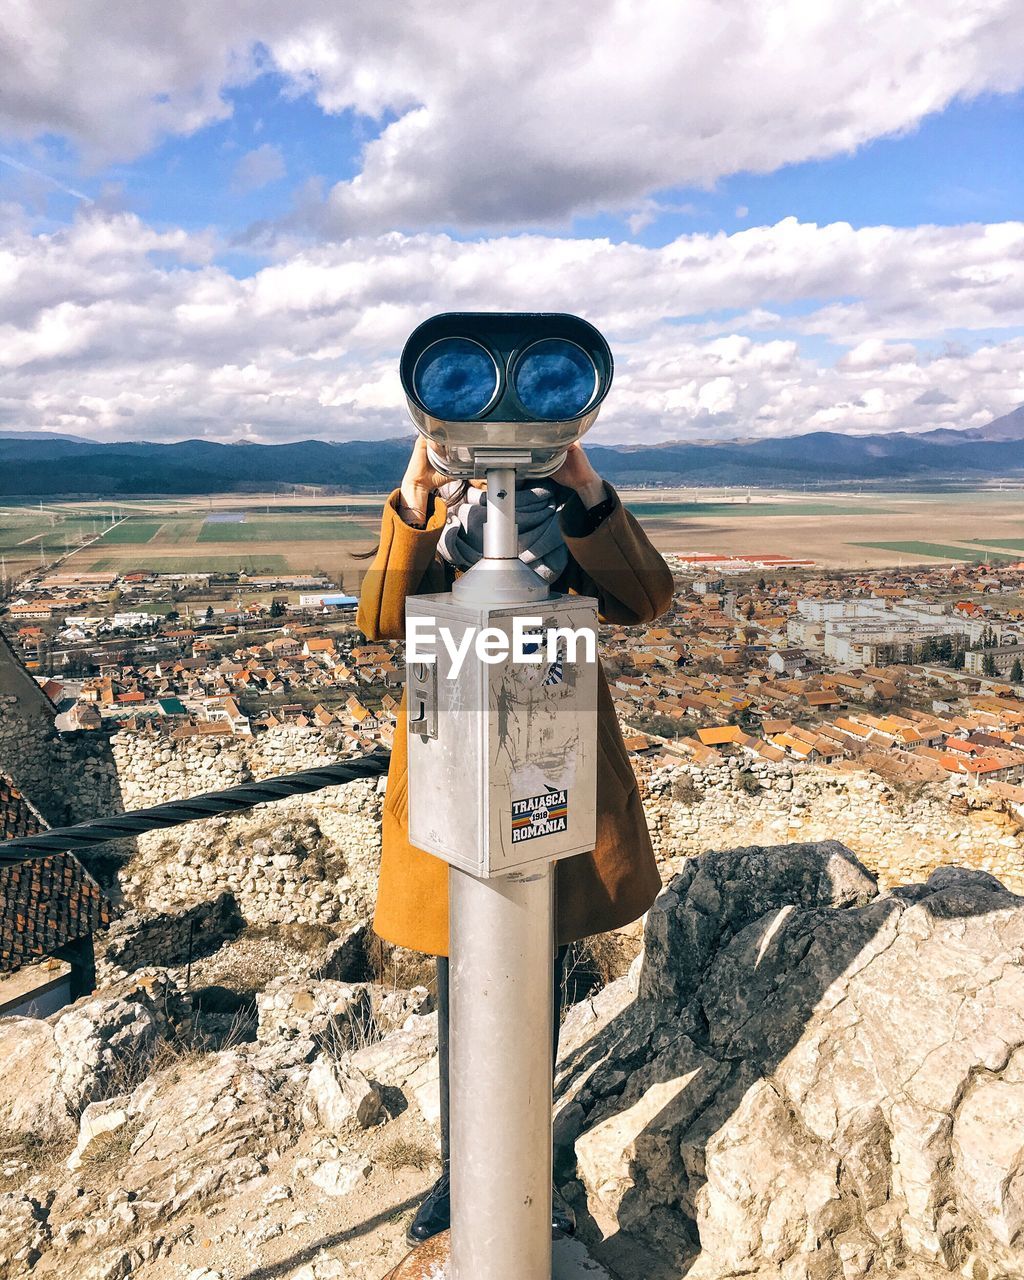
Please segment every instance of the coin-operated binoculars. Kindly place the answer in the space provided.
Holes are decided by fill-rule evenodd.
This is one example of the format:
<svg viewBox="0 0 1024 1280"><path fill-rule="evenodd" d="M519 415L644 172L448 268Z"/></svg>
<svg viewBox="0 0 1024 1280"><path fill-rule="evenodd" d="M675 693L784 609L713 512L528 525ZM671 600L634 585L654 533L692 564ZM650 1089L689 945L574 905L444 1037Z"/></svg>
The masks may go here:
<svg viewBox="0 0 1024 1280"><path fill-rule="evenodd" d="M602 335L580 318L561 314L466 313L435 316L412 333L401 358L401 375L410 410L435 469L454 478L487 480L483 557L457 580L451 593L410 597L407 602L408 809L410 842L449 863L450 925L452 1280L550 1280L551 1222L554 862L593 849L596 837L597 667L597 601L555 593L518 557L516 482L551 475L562 465L568 447L591 427L612 380L612 357Z"/></svg>

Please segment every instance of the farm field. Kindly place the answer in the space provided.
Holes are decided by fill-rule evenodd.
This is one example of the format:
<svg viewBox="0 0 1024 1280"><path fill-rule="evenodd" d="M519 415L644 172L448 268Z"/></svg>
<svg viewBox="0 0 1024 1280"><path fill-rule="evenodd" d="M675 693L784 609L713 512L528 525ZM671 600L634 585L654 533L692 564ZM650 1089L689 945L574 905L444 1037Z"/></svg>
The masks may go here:
<svg viewBox="0 0 1024 1280"><path fill-rule="evenodd" d="M920 541L897 542L873 542L856 544L860 546L895 552L905 559L918 560L924 558L948 561L981 562L988 560L995 562L1012 562L1020 557L977 547L963 547Z"/></svg>
<svg viewBox="0 0 1024 1280"><path fill-rule="evenodd" d="M285 557L278 554L211 555L198 550L195 554L162 556L155 560L152 556L135 553L115 556L101 556L90 563L90 568L99 571L122 573L138 569L151 568L163 573L257 573L287 571L290 567ZM75 565L69 565L69 571L73 571Z"/></svg>
<svg viewBox="0 0 1024 1280"><path fill-rule="evenodd" d="M46 563L82 542L100 536L110 522L108 511L86 511L79 507L65 504L41 505L0 506L0 554L3 572L10 579L30 568L39 566L41 558Z"/></svg>
<svg viewBox="0 0 1024 1280"><path fill-rule="evenodd" d="M623 491L620 496L643 523L656 546L664 551L743 556L774 555L811 558L822 568L866 568L988 561L1002 563L1024 558L1024 492L988 489L935 492L806 493L802 491L697 492L689 488L655 497L650 491Z"/></svg>
<svg viewBox="0 0 1024 1280"><path fill-rule="evenodd" d="M347 574L350 582L366 571L366 561L354 556L376 545L384 494L322 498L229 494L175 499L127 499L114 504L123 522L109 529L112 508L109 502L0 507L0 550L9 576L39 565L41 544L45 559L52 562L68 545L73 552L62 568L114 572L145 568L167 572L305 572L322 569L337 581ZM987 489L936 493L761 491L686 488L623 490L620 495L663 552L808 557L824 568L876 568L888 565L1013 560L1024 556L1024 492ZM84 539L98 539L78 551L73 548Z"/></svg>
<svg viewBox="0 0 1024 1280"><path fill-rule="evenodd" d="M143 544L149 542L161 526L160 522L135 519L129 519L105 531L100 540L103 545L116 544Z"/></svg>
<svg viewBox="0 0 1024 1280"><path fill-rule="evenodd" d="M378 537L382 495L317 502L234 494L215 497L150 500L137 499L117 504L124 520L106 532L98 542L75 553L63 567L67 570L121 572L144 569L168 573L301 573L319 569L336 578L355 569L365 570L365 562L355 560L351 554L370 549ZM24 568L38 562L38 548L33 561L27 558Z"/></svg>
<svg viewBox="0 0 1024 1280"><path fill-rule="evenodd" d="M702 516L739 518L748 517L759 519L768 516L873 515L884 514L876 507L860 505L847 505L840 503L797 501L791 502L749 501L740 502L687 502L631 500L628 505L635 515L643 519L685 518Z"/></svg>
<svg viewBox="0 0 1024 1280"><path fill-rule="evenodd" d="M1007 548L1014 551L1020 555L1024 555L1024 536L1012 539L978 540L972 540L976 546L986 547Z"/></svg>
<svg viewBox="0 0 1024 1280"><path fill-rule="evenodd" d="M288 517L262 517L238 523L203 522L197 540L203 543L219 542L232 543L329 542L359 539L365 536L361 527L354 522L337 516L325 519L298 518Z"/></svg>

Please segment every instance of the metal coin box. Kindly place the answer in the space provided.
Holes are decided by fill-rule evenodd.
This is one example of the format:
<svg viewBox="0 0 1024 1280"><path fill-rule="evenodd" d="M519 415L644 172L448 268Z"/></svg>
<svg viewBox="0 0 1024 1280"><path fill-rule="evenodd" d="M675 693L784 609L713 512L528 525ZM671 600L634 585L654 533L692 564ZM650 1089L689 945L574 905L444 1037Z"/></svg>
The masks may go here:
<svg viewBox="0 0 1024 1280"><path fill-rule="evenodd" d="M597 602L589 598L556 594L537 602L500 606L464 603L444 594L409 597L405 617L431 619L436 636L434 664L409 662L407 676L409 778L408 813L410 843L481 880L503 876L594 849L596 833L597 661L589 661L582 636L573 654L564 637L559 637L552 661L545 639L554 628L593 633L591 652L596 654ZM474 637L486 628L495 628L508 638L510 655L489 663L479 660L472 644L455 679L450 678L452 659L439 634L446 627L457 647L470 628ZM513 660L513 619L540 619L540 625L519 624L544 638L526 663Z"/></svg>

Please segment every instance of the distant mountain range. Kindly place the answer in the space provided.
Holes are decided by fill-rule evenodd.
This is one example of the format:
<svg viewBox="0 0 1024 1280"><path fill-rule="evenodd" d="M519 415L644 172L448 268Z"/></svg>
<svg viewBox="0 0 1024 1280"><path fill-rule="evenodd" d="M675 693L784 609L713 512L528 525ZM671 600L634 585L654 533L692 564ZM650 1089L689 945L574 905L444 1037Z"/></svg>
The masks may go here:
<svg viewBox="0 0 1024 1280"><path fill-rule="evenodd" d="M0 432L0 496L126 496L130 494L197 494L271 489L296 484L341 487L354 492L390 489L400 481L412 438L342 442L304 441L282 445L220 444L198 439L172 443L96 443L57 434ZM995 477L1024 477L1024 405L982 428L857 436L819 432L786 438L700 443L671 442L649 445L587 446L596 468L613 483L771 485L901 481L910 483L980 481Z"/></svg>

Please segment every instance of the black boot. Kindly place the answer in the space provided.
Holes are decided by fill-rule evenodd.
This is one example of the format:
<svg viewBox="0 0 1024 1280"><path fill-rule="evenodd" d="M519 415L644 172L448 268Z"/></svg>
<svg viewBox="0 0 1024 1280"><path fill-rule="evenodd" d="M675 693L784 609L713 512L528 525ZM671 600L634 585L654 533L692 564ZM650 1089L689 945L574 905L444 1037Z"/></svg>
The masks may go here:
<svg viewBox="0 0 1024 1280"><path fill-rule="evenodd" d="M446 1160L442 1165L442 1171L440 1177L419 1207L407 1232L407 1238L410 1244L417 1245L422 1243L450 1227L451 1206L450 1195L450 1166Z"/></svg>
<svg viewBox="0 0 1024 1280"><path fill-rule="evenodd" d="M440 1177L421 1204L407 1232L409 1244L418 1245L450 1227L451 1206L450 1193L450 1167L445 1163ZM575 1233L576 1223L574 1212L554 1186L552 1192L552 1231L569 1237Z"/></svg>

